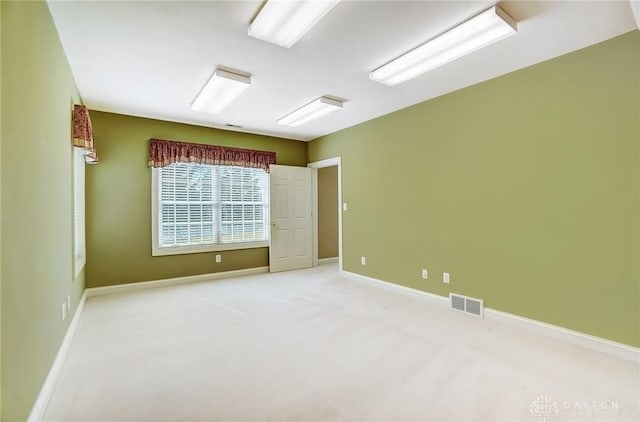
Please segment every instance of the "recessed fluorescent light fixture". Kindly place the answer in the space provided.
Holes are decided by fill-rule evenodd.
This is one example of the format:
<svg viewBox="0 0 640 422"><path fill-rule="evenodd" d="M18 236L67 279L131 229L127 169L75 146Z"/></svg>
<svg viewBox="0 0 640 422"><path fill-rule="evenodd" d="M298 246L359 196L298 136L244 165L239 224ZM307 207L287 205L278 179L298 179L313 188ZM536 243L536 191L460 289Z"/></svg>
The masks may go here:
<svg viewBox="0 0 640 422"><path fill-rule="evenodd" d="M251 85L251 77L242 75L219 69L216 70L197 96L191 106L191 110L213 114L218 114L224 109L247 88Z"/></svg>
<svg viewBox="0 0 640 422"><path fill-rule="evenodd" d="M297 127L330 113L339 110L343 108L343 103L344 102L325 97L321 97L317 99L278 120L278 124L294 127Z"/></svg>
<svg viewBox="0 0 640 422"><path fill-rule="evenodd" d="M417 76L511 35L517 33L517 24L511 17L495 4L490 8L478 14L414 49L370 73L370 79L391 86L395 86Z"/></svg>
<svg viewBox="0 0 640 422"><path fill-rule="evenodd" d="M249 27L248 35L286 48L290 48L337 4L339 0L268 0L264 5Z"/></svg>

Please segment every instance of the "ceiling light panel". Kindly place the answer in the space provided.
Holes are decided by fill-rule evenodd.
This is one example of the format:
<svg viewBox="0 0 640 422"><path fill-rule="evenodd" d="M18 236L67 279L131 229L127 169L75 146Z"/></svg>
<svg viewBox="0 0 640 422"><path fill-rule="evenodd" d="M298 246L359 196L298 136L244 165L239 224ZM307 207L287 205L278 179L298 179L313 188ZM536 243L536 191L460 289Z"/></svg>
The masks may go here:
<svg viewBox="0 0 640 422"><path fill-rule="evenodd" d="M213 114L218 114L223 110L246 89L251 85L251 80L250 76L241 75L223 70L217 69L200 92L191 105L191 109L195 111Z"/></svg>
<svg viewBox="0 0 640 422"><path fill-rule="evenodd" d="M298 127L332 112L339 110L343 108L343 103L344 102L325 97L321 97L317 99L278 120L278 124L293 127Z"/></svg>
<svg viewBox="0 0 640 422"><path fill-rule="evenodd" d="M287 48L291 47L336 5L339 0L268 0L258 14L249 27L248 34L253 37Z"/></svg>
<svg viewBox="0 0 640 422"><path fill-rule="evenodd" d="M511 35L517 33L517 26L511 17L498 6L493 6L458 25L370 73L370 79L391 86L395 86L422 74Z"/></svg>

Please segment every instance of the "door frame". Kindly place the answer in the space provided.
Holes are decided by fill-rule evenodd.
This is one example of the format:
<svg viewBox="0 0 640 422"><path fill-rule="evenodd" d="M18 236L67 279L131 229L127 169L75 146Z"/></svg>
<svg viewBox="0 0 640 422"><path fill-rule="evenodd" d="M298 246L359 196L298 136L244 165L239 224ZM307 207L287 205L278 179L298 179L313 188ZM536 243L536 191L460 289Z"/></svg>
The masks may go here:
<svg viewBox="0 0 640 422"><path fill-rule="evenodd" d="M338 174L337 188L338 198L338 259L340 272L343 271L342 223L342 183L341 156L331 158L310 163L306 166L312 169L311 177L312 215L312 232L313 236L312 245L312 259L314 267L318 265L318 179L317 174L319 168L337 166Z"/></svg>

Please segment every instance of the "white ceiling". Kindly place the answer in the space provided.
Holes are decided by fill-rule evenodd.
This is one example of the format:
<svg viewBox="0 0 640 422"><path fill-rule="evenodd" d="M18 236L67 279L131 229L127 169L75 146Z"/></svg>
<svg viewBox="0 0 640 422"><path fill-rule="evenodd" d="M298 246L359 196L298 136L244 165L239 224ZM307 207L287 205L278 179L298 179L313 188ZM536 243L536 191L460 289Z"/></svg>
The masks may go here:
<svg viewBox="0 0 640 422"><path fill-rule="evenodd" d="M227 124L243 126L240 131L301 140L310 140L452 91L597 43L637 28L629 1L506 1L499 5L518 22L518 34L393 88L369 80L367 73L494 3L489 1L342 1L289 50L247 36L248 25L261 5L261 1L50 1L49 5L79 90L86 105L92 109L228 129ZM190 111L190 103L217 67L221 65L252 73L252 86L218 116ZM347 99L343 110L298 128L279 126L277 119L323 94Z"/></svg>

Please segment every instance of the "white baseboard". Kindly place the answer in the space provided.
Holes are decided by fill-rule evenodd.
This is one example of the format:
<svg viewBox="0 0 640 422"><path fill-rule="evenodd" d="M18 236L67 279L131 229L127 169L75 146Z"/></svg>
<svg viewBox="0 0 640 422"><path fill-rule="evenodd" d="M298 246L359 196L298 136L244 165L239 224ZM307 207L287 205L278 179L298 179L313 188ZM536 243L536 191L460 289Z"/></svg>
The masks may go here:
<svg viewBox="0 0 640 422"><path fill-rule="evenodd" d="M339 262L339 257L332 257L330 258L326 258L318 259L318 263L319 265L326 264L335 263Z"/></svg>
<svg viewBox="0 0 640 422"><path fill-rule="evenodd" d="M493 321L527 329L527 330L555 338L596 351L607 354L636 363L640 363L640 348L635 347L610 340L594 336L573 330L520 316L485 307L484 312L485 318Z"/></svg>
<svg viewBox="0 0 640 422"><path fill-rule="evenodd" d="M378 279L347 271L342 271L342 275L347 278L387 290L416 296L422 299L427 299L432 302L442 306L448 306L449 301L448 297L441 296L436 294L419 290L404 286Z"/></svg>
<svg viewBox="0 0 640 422"><path fill-rule="evenodd" d="M86 293L87 297L106 295L144 289L162 287L190 283L219 279L264 273L269 272L269 267L258 267L252 268L205 274L157 280L114 285L102 287L87 288Z"/></svg>
<svg viewBox="0 0 640 422"><path fill-rule="evenodd" d="M85 290L79 302L72 320L70 324L43 385L36 400L27 421L32 422L37 422L42 421L45 412L67 356L68 352L77 329L78 324L86 302L87 295Z"/></svg>
<svg viewBox="0 0 640 422"><path fill-rule="evenodd" d="M484 317L489 320L514 326L584 347L585 348L610 355L636 363L640 363L640 348L616 342L547 323L484 307ZM342 270L342 275L350 279L390 290L407 294L423 299L427 299L434 304L449 307L449 299L446 297L381 280Z"/></svg>

